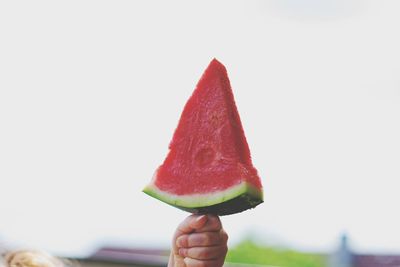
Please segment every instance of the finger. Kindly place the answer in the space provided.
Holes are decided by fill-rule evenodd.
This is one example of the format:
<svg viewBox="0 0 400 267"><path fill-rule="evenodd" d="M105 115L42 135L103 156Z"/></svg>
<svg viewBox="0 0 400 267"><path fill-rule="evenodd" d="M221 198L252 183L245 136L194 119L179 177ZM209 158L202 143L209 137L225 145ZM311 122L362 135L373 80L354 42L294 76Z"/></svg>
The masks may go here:
<svg viewBox="0 0 400 267"><path fill-rule="evenodd" d="M221 230L222 229L222 225L220 220L218 216L214 215L207 215L207 220L206 224L199 228L196 228L196 232L216 232Z"/></svg>
<svg viewBox="0 0 400 267"><path fill-rule="evenodd" d="M179 247L187 248L192 247L203 247L221 245L225 243L227 239L225 231L222 230L218 232L208 232L194 233L182 235L177 238L176 245Z"/></svg>
<svg viewBox="0 0 400 267"><path fill-rule="evenodd" d="M179 255L183 257L188 257L193 259L202 260L215 260L220 258L224 258L227 252L227 247L225 246L215 246L211 247L202 247L184 248L180 248L179 251Z"/></svg>
<svg viewBox="0 0 400 267"><path fill-rule="evenodd" d="M175 232L173 237L172 248L174 254L178 254L178 249L176 243L177 238L182 235L186 234L191 233L197 229L203 227L206 223L208 219L206 215L190 215L178 226L176 231Z"/></svg>
<svg viewBox="0 0 400 267"><path fill-rule="evenodd" d="M184 261L184 258L178 255L174 255L174 257L173 264L170 266L167 267L187 267Z"/></svg>
<svg viewBox="0 0 400 267"><path fill-rule="evenodd" d="M184 262L184 258L178 255L176 255L171 251L170 257L169 259L168 266L166 267L186 267L185 263Z"/></svg>
<svg viewBox="0 0 400 267"><path fill-rule="evenodd" d="M220 233L222 240L222 244L228 245L227 244L227 240L228 242L229 237L225 230L223 228L222 230L221 228Z"/></svg>
<svg viewBox="0 0 400 267"><path fill-rule="evenodd" d="M178 226L177 231L180 234L187 234L192 232L203 227L206 223L208 220L207 216L205 215L190 215Z"/></svg>
<svg viewBox="0 0 400 267"><path fill-rule="evenodd" d="M223 265L224 260L222 259L214 260L210 260L204 261L190 258L186 258L185 257L184 262L186 265L186 267L222 267Z"/></svg>

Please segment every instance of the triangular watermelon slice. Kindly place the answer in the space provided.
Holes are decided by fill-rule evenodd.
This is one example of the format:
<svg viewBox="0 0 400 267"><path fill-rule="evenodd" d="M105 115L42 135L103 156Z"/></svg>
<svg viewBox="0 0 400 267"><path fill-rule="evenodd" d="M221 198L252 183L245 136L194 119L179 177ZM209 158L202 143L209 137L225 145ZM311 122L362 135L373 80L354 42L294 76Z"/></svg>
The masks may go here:
<svg viewBox="0 0 400 267"><path fill-rule="evenodd" d="M195 213L209 213L219 215L224 215L236 213L252 208L263 202L262 184L256 170L252 164L250 153L236 106L230 84L225 67L215 59L210 63L199 82L195 90L185 106L169 147L169 152L164 162L157 170L151 182L143 191L149 195L178 208Z"/></svg>

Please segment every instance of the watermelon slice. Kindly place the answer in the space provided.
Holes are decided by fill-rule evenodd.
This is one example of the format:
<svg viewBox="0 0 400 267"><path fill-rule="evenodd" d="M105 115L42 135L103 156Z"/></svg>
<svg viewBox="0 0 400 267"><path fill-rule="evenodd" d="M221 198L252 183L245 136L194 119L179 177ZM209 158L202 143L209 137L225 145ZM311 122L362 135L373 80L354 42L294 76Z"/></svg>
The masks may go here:
<svg viewBox="0 0 400 267"><path fill-rule="evenodd" d="M219 215L224 215L236 213L252 208L263 202L263 195L261 182L256 170L252 164L249 149L235 103L233 94L225 67L217 60L213 59L204 73L192 95L185 106L172 140L169 146L169 152L165 160L155 173L151 182L143 191L149 195L180 209L195 213L209 213Z"/></svg>

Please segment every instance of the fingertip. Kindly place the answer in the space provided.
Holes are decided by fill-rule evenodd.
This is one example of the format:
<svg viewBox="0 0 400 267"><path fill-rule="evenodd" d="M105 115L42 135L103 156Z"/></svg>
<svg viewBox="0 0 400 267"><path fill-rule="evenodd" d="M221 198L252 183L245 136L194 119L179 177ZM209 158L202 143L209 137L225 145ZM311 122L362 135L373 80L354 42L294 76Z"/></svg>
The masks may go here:
<svg viewBox="0 0 400 267"><path fill-rule="evenodd" d="M179 252L178 252L181 257L186 257L187 255L187 249L181 248L179 250Z"/></svg>
<svg viewBox="0 0 400 267"><path fill-rule="evenodd" d="M196 229L198 229L204 226L208 220L207 215L200 215L194 220L193 227Z"/></svg>
<svg viewBox="0 0 400 267"><path fill-rule="evenodd" d="M212 214L207 214L208 221L220 222L221 221L219 217L219 216Z"/></svg>
<svg viewBox="0 0 400 267"><path fill-rule="evenodd" d="M176 246L181 248L183 247L187 247L187 243L188 237L187 235L183 235L179 237L176 240Z"/></svg>
<svg viewBox="0 0 400 267"><path fill-rule="evenodd" d="M207 218L207 215L203 215L205 214L201 215L198 215L196 219L194 220L197 222L199 222Z"/></svg>

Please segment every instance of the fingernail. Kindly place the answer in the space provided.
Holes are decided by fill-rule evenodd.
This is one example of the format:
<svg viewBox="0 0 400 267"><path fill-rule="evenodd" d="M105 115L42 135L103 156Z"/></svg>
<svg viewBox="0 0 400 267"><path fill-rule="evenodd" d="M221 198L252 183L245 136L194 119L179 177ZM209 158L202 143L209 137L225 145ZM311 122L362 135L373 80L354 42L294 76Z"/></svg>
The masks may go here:
<svg viewBox="0 0 400 267"><path fill-rule="evenodd" d="M198 217L197 217L195 221L198 222L202 220L206 217L206 215L202 215Z"/></svg>

